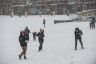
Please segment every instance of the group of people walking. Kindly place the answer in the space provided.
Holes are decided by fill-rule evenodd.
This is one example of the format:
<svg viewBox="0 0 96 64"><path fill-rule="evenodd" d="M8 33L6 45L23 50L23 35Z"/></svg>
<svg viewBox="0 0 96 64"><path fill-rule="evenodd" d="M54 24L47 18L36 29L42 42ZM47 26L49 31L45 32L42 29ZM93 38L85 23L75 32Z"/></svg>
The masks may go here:
<svg viewBox="0 0 96 64"><path fill-rule="evenodd" d="M23 58L22 57L23 54L25 60L26 58L27 60L26 54L27 48L27 44L29 40L29 32L30 34L31 32L28 28L27 26L25 29L26 30L21 31L20 34L19 39L20 45L22 49L22 51L19 56L19 59ZM37 33L35 32L32 33L33 34L33 40L36 41L36 35L38 37L38 41L40 45L39 46L38 52L39 51L43 50L42 49L42 47L44 40L44 30L42 29L39 30L41 31Z"/></svg>

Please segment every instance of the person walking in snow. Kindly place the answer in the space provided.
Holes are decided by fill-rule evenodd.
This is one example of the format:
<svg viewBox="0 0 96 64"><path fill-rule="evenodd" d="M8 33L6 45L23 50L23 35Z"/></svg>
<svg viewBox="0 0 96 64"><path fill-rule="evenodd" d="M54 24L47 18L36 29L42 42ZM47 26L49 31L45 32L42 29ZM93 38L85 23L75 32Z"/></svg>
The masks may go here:
<svg viewBox="0 0 96 64"><path fill-rule="evenodd" d="M27 26L25 29L25 33L27 37L28 42L29 40L29 33L31 33L31 32Z"/></svg>
<svg viewBox="0 0 96 64"><path fill-rule="evenodd" d="M44 41L44 30L42 29L39 30L41 31L37 33L38 39L40 45L39 46L39 50L37 51L41 51L42 50L42 46Z"/></svg>
<svg viewBox="0 0 96 64"><path fill-rule="evenodd" d="M46 21L44 20L46 19L43 19L43 24L45 29L45 27Z"/></svg>
<svg viewBox="0 0 96 64"><path fill-rule="evenodd" d="M92 19L90 22L90 29L94 29L95 27L95 21L96 21L94 17L90 18Z"/></svg>
<svg viewBox="0 0 96 64"><path fill-rule="evenodd" d="M82 37L81 37L83 33L78 27L76 28L75 29L75 33L74 31L75 37L75 50L77 50L77 43L78 39L81 45L82 50L84 47L83 48Z"/></svg>
<svg viewBox="0 0 96 64"><path fill-rule="evenodd" d="M21 59L22 55L24 55L24 59L28 59L26 57L27 45L27 38L24 31L21 31L20 34L19 39L20 45L22 49L23 50L19 56L19 59Z"/></svg>
<svg viewBox="0 0 96 64"><path fill-rule="evenodd" d="M36 41L36 32L31 33L33 34L33 40Z"/></svg>

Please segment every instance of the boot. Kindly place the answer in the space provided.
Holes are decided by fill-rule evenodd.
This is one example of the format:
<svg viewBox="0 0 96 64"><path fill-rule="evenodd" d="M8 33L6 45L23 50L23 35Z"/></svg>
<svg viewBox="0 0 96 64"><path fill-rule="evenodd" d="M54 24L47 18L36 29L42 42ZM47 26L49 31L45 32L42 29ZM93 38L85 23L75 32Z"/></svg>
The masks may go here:
<svg viewBox="0 0 96 64"><path fill-rule="evenodd" d="M24 58L25 59L27 59L25 55Z"/></svg>
<svg viewBox="0 0 96 64"><path fill-rule="evenodd" d="M19 55L19 59L21 59L21 55Z"/></svg>
<svg viewBox="0 0 96 64"><path fill-rule="evenodd" d="M77 50L77 48L74 49Z"/></svg>
<svg viewBox="0 0 96 64"><path fill-rule="evenodd" d="M83 45L81 48L84 49Z"/></svg>

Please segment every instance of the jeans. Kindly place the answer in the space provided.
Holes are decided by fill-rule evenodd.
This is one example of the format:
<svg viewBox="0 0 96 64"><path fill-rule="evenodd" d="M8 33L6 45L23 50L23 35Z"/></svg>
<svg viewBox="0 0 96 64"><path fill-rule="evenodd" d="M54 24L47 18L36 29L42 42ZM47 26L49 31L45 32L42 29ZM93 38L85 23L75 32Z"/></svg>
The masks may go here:
<svg viewBox="0 0 96 64"><path fill-rule="evenodd" d="M39 51L43 50L42 49L43 41L39 41L40 46L39 47Z"/></svg>
<svg viewBox="0 0 96 64"><path fill-rule="evenodd" d="M83 48L83 46L82 39L80 38L75 38L75 50L77 50L77 41L79 40L80 43L82 48Z"/></svg>

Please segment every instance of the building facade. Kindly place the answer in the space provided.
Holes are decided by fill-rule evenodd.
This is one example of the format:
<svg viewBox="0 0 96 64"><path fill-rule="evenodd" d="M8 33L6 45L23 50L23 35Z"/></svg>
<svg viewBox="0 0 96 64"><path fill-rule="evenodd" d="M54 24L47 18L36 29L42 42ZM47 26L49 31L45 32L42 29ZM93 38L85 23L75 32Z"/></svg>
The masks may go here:
<svg viewBox="0 0 96 64"><path fill-rule="evenodd" d="M85 11L93 9L96 9L96 0L0 0L0 15L8 15L12 12L14 12L15 15L19 15L17 14L23 15L25 14L26 11L28 15L38 15L36 14L43 15L60 15L73 13Z"/></svg>
<svg viewBox="0 0 96 64"><path fill-rule="evenodd" d="M81 12L82 11L93 9L96 9L96 0L76 0L76 4L77 8L76 7L77 11Z"/></svg>

